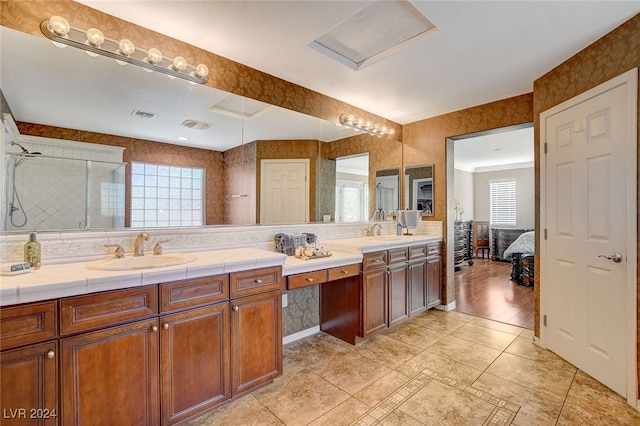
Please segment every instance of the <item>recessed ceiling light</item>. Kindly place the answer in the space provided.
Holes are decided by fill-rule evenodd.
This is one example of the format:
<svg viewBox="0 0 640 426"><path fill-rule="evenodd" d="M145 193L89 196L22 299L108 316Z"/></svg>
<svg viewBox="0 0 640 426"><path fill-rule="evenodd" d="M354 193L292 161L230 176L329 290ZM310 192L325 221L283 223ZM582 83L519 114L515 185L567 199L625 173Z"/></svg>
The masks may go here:
<svg viewBox="0 0 640 426"><path fill-rule="evenodd" d="M187 141L190 139L187 137L181 136L180 135L177 139L181 141Z"/></svg>

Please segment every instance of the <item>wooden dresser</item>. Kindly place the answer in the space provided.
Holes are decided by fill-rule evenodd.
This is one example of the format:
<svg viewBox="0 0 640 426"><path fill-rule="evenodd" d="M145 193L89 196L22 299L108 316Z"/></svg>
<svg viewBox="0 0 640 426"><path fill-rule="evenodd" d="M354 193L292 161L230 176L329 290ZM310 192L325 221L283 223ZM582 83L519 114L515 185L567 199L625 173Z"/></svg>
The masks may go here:
<svg viewBox="0 0 640 426"><path fill-rule="evenodd" d="M505 250L524 232L533 231L530 229L508 229L492 228L492 245L491 260L510 261L509 259L504 260L503 255Z"/></svg>

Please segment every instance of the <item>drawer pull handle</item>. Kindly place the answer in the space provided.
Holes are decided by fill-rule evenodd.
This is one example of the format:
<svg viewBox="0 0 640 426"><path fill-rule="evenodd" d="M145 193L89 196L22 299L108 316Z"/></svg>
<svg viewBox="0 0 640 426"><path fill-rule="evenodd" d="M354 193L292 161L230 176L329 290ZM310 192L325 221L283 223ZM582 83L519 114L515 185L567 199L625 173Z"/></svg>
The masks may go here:
<svg viewBox="0 0 640 426"><path fill-rule="evenodd" d="M347 270L342 270L341 272L344 274L348 274L350 272Z"/></svg>
<svg viewBox="0 0 640 426"><path fill-rule="evenodd" d="M305 279L309 282L313 282L315 280L313 278L309 277Z"/></svg>
<svg viewBox="0 0 640 426"><path fill-rule="evenodd" d="M168 323L164 323L163 325L163 329L166 330L170 329L169 328L169 324Z"/></svg>
<svg viewBox="0 0 640 426"><path fill-rule="evenodd" d="M155 325L151 327L151 331L153 332L157 332L158 331L158 327Z"/></svg>
<svg viewBox="0 0 640 426"><path fill-rule="evenodd" d="M255 283L260 284L262 283L262 279L257 279L256 278Z"/></svg>
<svg viewBox="0 0 640 426"><path fill-rule="evenodd" d="M49 351L48 351L46 355L47 357L47 358L51 359L55 357L55 352L51 350Z"/></svg>
<svg viewBox="0 0 640 426"><path fill-rule="evenodd" d="M238 306L234 306L233 309L233 311L237 312L239 311L239 307Z"/></svg>

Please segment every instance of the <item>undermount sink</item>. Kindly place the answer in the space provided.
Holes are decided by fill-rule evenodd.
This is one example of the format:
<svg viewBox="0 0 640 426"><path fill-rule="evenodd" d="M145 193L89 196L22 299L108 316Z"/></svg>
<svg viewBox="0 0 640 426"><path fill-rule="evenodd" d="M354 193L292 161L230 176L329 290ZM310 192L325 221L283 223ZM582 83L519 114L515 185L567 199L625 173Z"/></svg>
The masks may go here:
<svg viewBox="0 0 640 426"><path fill-rule="evenodd" d="M189 263L197 259L195 255L185 255L171 254L169 255L157 255L118 258L114 258L87 263L86 267L93 270L116 271L166 267Z"/></svg>

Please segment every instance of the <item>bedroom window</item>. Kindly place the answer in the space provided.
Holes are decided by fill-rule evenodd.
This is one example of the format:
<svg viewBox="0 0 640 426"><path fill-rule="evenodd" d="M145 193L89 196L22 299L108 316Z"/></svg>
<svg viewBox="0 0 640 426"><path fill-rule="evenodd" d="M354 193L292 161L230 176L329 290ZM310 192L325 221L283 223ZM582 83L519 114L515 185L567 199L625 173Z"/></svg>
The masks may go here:
<svg viewBox="0 0 640 426"><path fill-rule="evenodd" d="M516 227L516 179L507 179L509 180L490 181L490 226L499 226Z"/></svg>
<svg viewBox="0 0 640 426"><path fill-rule="evenodd" d="M140 227L199 226L204 223L204 169L140 163L132 162L131 183L131 227Z"/></svg>

